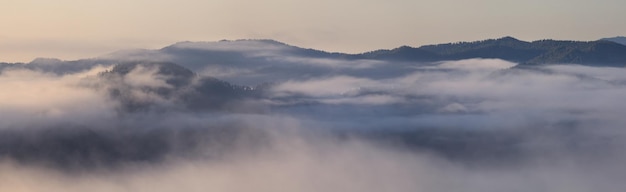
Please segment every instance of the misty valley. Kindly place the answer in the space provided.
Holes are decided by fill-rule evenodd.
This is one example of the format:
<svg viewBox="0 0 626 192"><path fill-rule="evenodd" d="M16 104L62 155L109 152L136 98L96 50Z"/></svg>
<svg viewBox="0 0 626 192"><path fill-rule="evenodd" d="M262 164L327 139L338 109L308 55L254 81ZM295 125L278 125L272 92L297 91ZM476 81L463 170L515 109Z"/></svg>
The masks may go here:
<svg viewBox="0 0 626 192"><path fill-rule="evenodd" d="M568 41L546 40L527 42L510 37L496 39L380 50L357 54L335 53L298 47L272 40L226 40L215 42L181 42L159 49L123 50L92 58L67 61L41 57L28 63L0 63L0 191L273 191L340 191L344 192L405 191L443 192L448 191L616 191L626 190L626 118L626 46L621 39L606 39L595 41Z"/></svg>

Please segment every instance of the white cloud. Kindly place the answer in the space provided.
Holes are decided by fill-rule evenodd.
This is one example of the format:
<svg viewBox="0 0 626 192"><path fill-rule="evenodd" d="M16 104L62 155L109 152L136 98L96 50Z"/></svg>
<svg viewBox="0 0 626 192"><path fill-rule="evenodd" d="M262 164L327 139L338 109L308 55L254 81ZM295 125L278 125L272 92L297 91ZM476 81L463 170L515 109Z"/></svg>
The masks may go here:
<svg viewBox="0 0 626 192"><path fill-rule="evenodd" d="M344 60L340 59L320 58L298 57L289 57L282 56L278 57L269 58L270 61L279 61L292 63L295 65L306 65L322 67L342 69L368 69L376 67L384 67L388 65L388 63L383 61L361 59L363 60Z"/></svg>
<svg viewBox="0 0 626 192"><path fill-rule="evenodd" d="M98 91L84 87L81 81L86 74L92 74L96 72L90 71L85 73L63 76L59 76L27 70L10 70L3 72L0 76L0 90L4 90L0 96L0 128L15 127L29 127L23 125L42 125L67 120L85 123L92 121L98 122L100 118L104 119L109 118L114 115L113 110L114 104L106 98L104 94Z"/></svg>
<svg viewBox="0 0 626 192"><path fill-rule="evenodd" d="M436 66L436 68L449 69L459 69L475 71L478 70L493 70L491 71L510 68L516 65L516 63L498 59L465 59L467 60L450 61L440 62L440 64Z"/></svg>
<svg viewBox="0 0 626 192"><path fill-rule="evenodd" d="M349 97L335 98L321 99L322 104L323 103L334 104L346 104L367 105L386 105L400 103L404 102L406 101L402 98L397 97L388 95L366 95L364 96Z"/></svg>
<svg viewBox="0 0 626 192"><path fill-rule="evenodd" d="M278 85L274 90L277 95L287 94L291 93L302 94L320 97L339 96L344 94L348 94L354 90L359 89L364 86L369 86L378 84L377 82L369 79L362 78L358 78L347 76L337 76L333 77L320 79L314 79L306 81L289 81Z"/></svg>
<svg viewBox="0 0 626 192"><path fill-rule="evenodd" d="M176 149L189 146L198 147L200 156L226 144L190 137L175 138L176 134L167 134L163 142L175 146L161 162L132 162L103 171L86 168L80 174L68 173L58 167L44 169L27 162L0 161L0 191L252 191L462 191L512 191L521 190L544 191L609 191L626 187L621 180L626 173L623 152L626 105L622 101L626 96L626 86L603 79L619 81L623 69L607 68L588 68L577 66L549 66L554 73L512 70L501 71L512 64L497 60L480 60L476 59L419 66L407 75L382 79L352 76L341 73L330 76L286 81L275 86L267 103L281 105L258 114L241 114L226 112L192 112L164 107L163 111L152 111L123 114L116 111L118 103L110 99L107 89L115 86L167 88L166 77L157 74L155 69L138 67L125 77L100 81L95 75L108 68L99 67L84 73L61 76L28 70L5 70L0 77L0 129L38 127L78 123L87 127L109 127L112 138L126 132L114 128L122 127L142 133L152 130L207 130L213 128L228 128L218 134L219 138L229 141L235 140L227 133L244 134L251 129L262 133L245 139L250 142L268 135L269 141L245 145L236 142L222 154L199 158L189 158ZM139 150L148 154L161 134L142 141L147 147ZM132 89L132 96L140 100L158 96ZM320 104L290 105L289 99L320 102ZM430 128L446 134L412 133ZM49 135L32 132L34 138L55 139ZM501 150L483 155L491 147ZM347 135L334 136L335 130L340 130ZM350 133L382 133L364 136ZM0 147L13 146L5 143L0 142ZM471 158L493 159L483 161ZM508 134L515 135L508 141ZM474 133L484 137L472 137Z"/></svg>
<svg viewBox="0 0 626 192"><path fill-rule="evenodd" d="M484 121L520 123L517 127L529 126L522 121L531 121L557 123L561 121L580 120L578 123L600 121L607 127L616 127L625 122L615 114L626 112L626 104L620 100L626 96L626 86L619 84L619 72L625 70L618 68L595 68L576 66L550 66L537 70L509 69L513 64L502 60L482 59L471 59L459 61L443 62L433 65L417 66L415 72L404 76L379 80L353 76L339 75L330 77L297 81L290 81L277 85L274 91L277 100L286 96L299 96L305 101L316 101L329 104L368 104L383 105L402 104L408 108L414 108L413 112L402 112L418 116L424 113L449 113L460 112L483 113ZM503 125L500 123L487 123L495 127ZM510 116L492 116L490 114L507 114ZM391 114L394 108L382 110ZM379 118L395 118L385 114ZM409 124L418 124L421 122L405 122ZM348 119L357 117L345 115ZM316 116L315 111L311 115ZM453 118L453 114L447 116Z"/></svg>
<svg viewBox="0 0 626 192"><path fill-rule="evenodd" d="M158 74L159 68L157 67L146 67L139 65L136 67L126 75L124 76L123 81L127 84L131 86L139 88L143 87L156 88L171 88L171 85L167 84L166 81L169 77L162 75Z"/></svg>
<svg viewBox="0 0 626 192"><path fill-rule="evenodd" d="M438 110L439 112L450 113L467 112L468 112L468 110L464 105L457 103L452 103L445 106L446 107L441 108Z"/></svg>

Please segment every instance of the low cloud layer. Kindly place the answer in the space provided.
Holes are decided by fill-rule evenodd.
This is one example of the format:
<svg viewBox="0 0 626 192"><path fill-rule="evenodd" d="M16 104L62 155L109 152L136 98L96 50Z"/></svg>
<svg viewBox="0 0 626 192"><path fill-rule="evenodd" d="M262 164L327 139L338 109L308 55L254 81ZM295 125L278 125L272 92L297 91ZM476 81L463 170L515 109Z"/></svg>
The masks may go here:
<svg viewBox="0 0 626 192"><path fill-rule="evenodd" d="M0 90L4 90L0 97L0 130L14 127L17 128L38 127L48 124L60 123L66 121L80 122L86 124L98 122L98 119L105 119L110 118L115 115L112 110L115 106L103 93L97 90L88 89L87 87L90 81L87 76L93 75L103 68L96 67L93 71L89 71L84 73L60 76L43 72L27 70L5 70L0 77Z"/></svg>
<svg viewBox="0 0 626 192"><path fill-rule="evenodd" d="M339 191L620 191L626 187L620 179L626 176L624 149L626 121L621 117L626 111L626 86L622 68L599 68L569 65L521 68L514 63L500 60L480 59L431 63L399 63L334 59L311 59L296 57L302 65L276 72L260 70L259 76L279 74L264 81L254 81L260 86L242 86L204 76L211 67L190 71L175 64L164 62L105 63L81 72L65 72L12 68L4 69L0 75L0 179L0 191ZM244 71L231 71L228 78L246 80L251 73ZM274 61L294 61L293 57L274 55ZM394 64L390 71L375 71L380 67ZM223 71L239 69L222 66ZM311 66L322 71L310 73Z"/></svg>

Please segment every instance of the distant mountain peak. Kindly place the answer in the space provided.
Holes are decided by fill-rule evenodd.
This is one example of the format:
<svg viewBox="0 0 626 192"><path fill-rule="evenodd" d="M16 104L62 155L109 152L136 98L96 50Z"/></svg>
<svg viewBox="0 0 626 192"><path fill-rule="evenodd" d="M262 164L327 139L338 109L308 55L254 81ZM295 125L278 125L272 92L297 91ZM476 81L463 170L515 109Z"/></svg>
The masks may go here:
<svg viewBox="0 0 626 192"><path fill-rule="evenodd" d="M287 44L276 40L270 39L239 39L234 41L253 42L259 42L271 44L278 45L289 45Z"/></svg>
<svg viewBox="0 0 626 192"><path fill-rule="evenodd" d="M605 38L599 39L602 41L609 41L617 43L624 45L626 45L626 37L624 36L615 36L617 37Z"/></svg>
<svg viewBox="0 0 626 192"><path fill-rule="evenodd" d="M183 49L215 50L216 51L235 51L258 50L270 50L287 49L294 47L278 41L267 39L239 39L237 40L231 40L209 41L183 41L175 43L166 47L162 48L162 50Z"/></svg>
<svg viewBox="0 0 626 192"><path fill-rule="evenodd" d="M279 45L284 45L289 46L288 44L278 41L270 39L237 39L233 40L225 39L221 39L223 40L215 41L183 41L177 42L169 46L178 46L192 44L237 44L256 43L268 44Z"/></svg>
<svg viewBox="0 0 626 192"><path fill-rule="evenodd" d="M498 41L522 41L518 39L511 36L506 36L501 38L495 39Z"/></svg>
<svg viewBox="0 0 626 192"><path fill-rule="evenodd" d="M415 47L413 47L406 45L404 45L397 48L392 49L394 50L406 50L415 49Z"/></svg>
<svg viewBox="0 0 626 192"><path fill-rule="evenodd" d="M50 64L54 64L63 62L62 60L55 58L49 58L39 57L30 62L29 64L45 64L43 65Z"/></svg>

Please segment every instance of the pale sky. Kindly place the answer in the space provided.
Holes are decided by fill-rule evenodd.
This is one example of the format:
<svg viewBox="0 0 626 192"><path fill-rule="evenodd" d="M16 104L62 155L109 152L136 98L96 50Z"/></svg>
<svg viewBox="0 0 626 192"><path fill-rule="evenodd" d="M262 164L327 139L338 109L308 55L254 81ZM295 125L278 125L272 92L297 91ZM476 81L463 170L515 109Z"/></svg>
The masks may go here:
<svg viewBox="0 0 626 192"><path fill-rule="evenodd" d="M331 51L355 53L384 48L393 48L403 45L418 46L426 44L479 40L507 36L513 36L523 40L552 39L595 40L600 38L626 35L626 1L621 0L452 0L234 0L0 0L0 61L15 62L26 62L38 57L54 57L68 60L98 56L121 49L142 48L156 49L180 41L215 41L223 39L273 39L297 46Z"/></svg>

